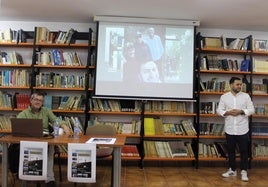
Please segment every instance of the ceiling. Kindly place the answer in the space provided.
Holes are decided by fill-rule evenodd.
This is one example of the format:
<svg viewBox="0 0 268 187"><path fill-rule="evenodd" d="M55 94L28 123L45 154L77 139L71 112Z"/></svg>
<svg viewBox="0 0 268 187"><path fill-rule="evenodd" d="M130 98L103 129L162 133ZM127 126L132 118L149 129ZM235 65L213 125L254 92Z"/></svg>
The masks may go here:
<svg viewBox="0 0 268 187"><path fill-rule="evenodd" d="M259 31L268 31L268 13L267 9L268 5L268 0L195 0L42 0L0 0L0 21L37 21L60 22L68 22L85 23L92 22L93 15L106 15L117 16L140 17L168 19L199 20L201 28L212 28Z"/></svg>

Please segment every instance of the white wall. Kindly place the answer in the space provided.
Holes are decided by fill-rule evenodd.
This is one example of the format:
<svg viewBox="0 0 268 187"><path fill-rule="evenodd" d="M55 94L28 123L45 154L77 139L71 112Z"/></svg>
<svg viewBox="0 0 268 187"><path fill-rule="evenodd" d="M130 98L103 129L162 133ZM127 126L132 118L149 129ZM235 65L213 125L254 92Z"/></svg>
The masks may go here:
<svg viewBox="0 0 268 187"><path fill-rule="evenodd" d="M68 30L71 28L73 28L81 32L87 32L89 28L93 29L93 31L96 31L96 23L80 23L58 22L34 22L12 21L0 21L0 30L4 30L10 28L15 30L22 29L26 30L27 31L33 31L35 26L46 27L50 30L52 31L63 30ZM251 31L237 30L229 30L210 28L197 28L197 32L199 32L204 36L215 37L219 37L223 35L227 38L238 38L236 37L243 38L249 36L247 35L251 35L256 39L267 39L268 41L268 31L266 32Z"/></svg>
<svg viewBox="0 0 268 187"><path fill-rule="evenodd" d="M0 21L0 30L1 30L9 29L10 28L15 30L22 29L26 31L34 31L34 27L36 26L41 27L47 27L49 30L54 31L60 30L65 31L70 30L68 29L73 28L76 30L80 32L87 32L89 29L90 27L94 32L96 29L96 24L94 23L76 23L58 22L32 22L6 21Z"/></svg>
<svg viewBox="0 0 268 187"><path fill-rule="evenodd" d="M200 32L202 36L213 37L219 37L222 35L223 35L227 38L242 38L246 37L250 35L252 35L254 39L267 39L268 41L268 31L266 32L251 31L237 30L226 30L222 29L206 28L197 28L197 32Z"/></svg>

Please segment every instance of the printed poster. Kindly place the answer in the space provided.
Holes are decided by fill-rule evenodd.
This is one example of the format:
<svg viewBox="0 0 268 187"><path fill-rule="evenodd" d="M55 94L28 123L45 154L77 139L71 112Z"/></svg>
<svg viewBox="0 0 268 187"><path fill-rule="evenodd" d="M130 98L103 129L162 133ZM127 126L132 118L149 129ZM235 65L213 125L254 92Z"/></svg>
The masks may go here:
<svg viewBox="0 0 268 187"><path fill-rule="evenodd" d="M48 147L48 143L46 142L41 142L25 141L21 141L20 144L20 148L19 169L19 178L23 180L46 180L47 178L47 160L48 154L47 156Z"/></svg>
<svg viewBox="0 0 268 187"><path fill-rule="evenodd" d="M68 146L68 169L67 173L68 177L68 180L72 182L87 183L95 183L96 181L96 144L73 143L69 143Z"/></svg>

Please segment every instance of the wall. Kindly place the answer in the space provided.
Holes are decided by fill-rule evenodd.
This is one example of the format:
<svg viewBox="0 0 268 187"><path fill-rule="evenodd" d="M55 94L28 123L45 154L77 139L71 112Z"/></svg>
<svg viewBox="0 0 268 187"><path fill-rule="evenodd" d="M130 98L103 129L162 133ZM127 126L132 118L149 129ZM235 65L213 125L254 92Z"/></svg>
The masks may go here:
<svg viewBox="0 0 268 187"><path fill-rule="evenodd" d="M47 27L49 30L54 31L60 30L65 31L70 30L68 29L73 28L80 32L87 32L89 28L92 28L94 32L96 29L96 24L94 23L76 23L58 22L32 22L14 21L0 21L0 29L3 30L8 29L10 28L15 30L22 29L26 31L34 31L34 27L36 26L43 27Z"/></svg>
<svg viewBox="0 0 268 187"><path fill-rule="evenodd" d="M197 32L200 32L202 36L215 37L219 37L222 35L223 35L227 38L243 38L248 36L251 35L256 39L267 39L268 41L268 31L266 32L253 31L235 30L226 30L222 29L206 28L197 28Z"/></svg>

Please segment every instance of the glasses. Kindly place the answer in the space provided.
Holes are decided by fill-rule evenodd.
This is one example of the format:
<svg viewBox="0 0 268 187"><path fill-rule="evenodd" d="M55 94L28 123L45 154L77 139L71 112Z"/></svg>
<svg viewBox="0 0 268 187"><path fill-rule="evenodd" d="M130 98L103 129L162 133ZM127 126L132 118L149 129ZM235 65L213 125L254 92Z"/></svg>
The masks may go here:
<svg viewBox="0 0 268 187"><path fill-rule="evenodd" d="M43 99L33 98L32 100L36 102L43 102Z"/></svg>

